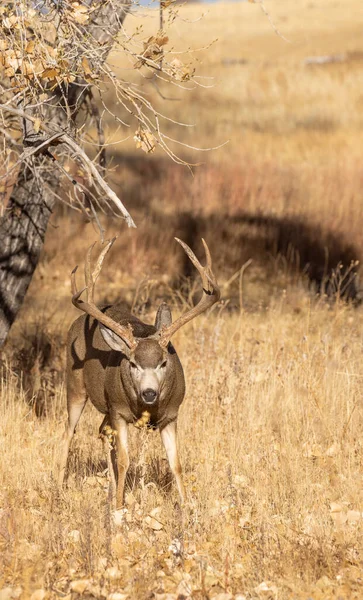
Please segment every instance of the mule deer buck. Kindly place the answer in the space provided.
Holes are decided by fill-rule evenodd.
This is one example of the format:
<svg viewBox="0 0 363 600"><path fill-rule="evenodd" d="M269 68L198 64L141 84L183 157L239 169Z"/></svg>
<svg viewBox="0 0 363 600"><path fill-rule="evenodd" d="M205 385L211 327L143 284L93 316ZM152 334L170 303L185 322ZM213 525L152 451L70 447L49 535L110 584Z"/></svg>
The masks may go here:
<svg viewBox="0 0 363 600"><path fill-rule="evenodd" d="M126 474L129 464L127 437L127 425L144 423L154 428L159 428L171 470L175 477L180 497L183 502L185 494L176 440L178 410L184 398L185 386L183 370L176 352L170 340L176 331L216 303L220 296L220 291L212 269L212 262L207 244L203 241L206 257L206 266L202 266L190 248L183 242L175 237L202 277L203 293L200 302L173 322L170 309L166 303L162 303L158 309L154 326L146 324L134 316L122 304L98 308L94 301L95 284L101 270L103 262L115 239L106 245L100 254L93 271L91 265L92 245L88 251L85 266L85 278L87 294L87 301L80 299L84 290L78 291L75 280L76 267L72 273L72 303L87 314L78 317L70 328L67 347L67 396L68 418L59 470L59 485L63 484L71 440L88 398L105 417L100 428L100 433L111 428L116 444L117 483L116 498L116 508L122 507ZM111 482L114 476L110 473Z"/></svg>

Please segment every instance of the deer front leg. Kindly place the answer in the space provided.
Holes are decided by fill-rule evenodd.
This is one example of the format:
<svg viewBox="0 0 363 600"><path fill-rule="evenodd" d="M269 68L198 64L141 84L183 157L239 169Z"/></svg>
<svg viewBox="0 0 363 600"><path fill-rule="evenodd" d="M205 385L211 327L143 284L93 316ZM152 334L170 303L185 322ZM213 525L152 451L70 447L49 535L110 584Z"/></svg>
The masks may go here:
<svg viewBox="0 0 363 600"><path fill-rule="evenodd" d="M123 507L124 497L124 490L126 474L129 466L127 422L122 418L118 418L116 419L112 419L112 426L116 433L116 447L117 459L116 457L117 465L117 479L116 502L116 509Z"/></svg>
<svg viewBox="0 0 363 600"><path fill-rule="evenodd" d="M59 462L58 479L58 486L60 487L63 485L68 459L69 450L72 439L77 425L86 404L87 400L85 392L77 395L75 394L70 397L70 392L68 396L68 420L63 439L63 445L61 455Z"/></svg>
<svg viewBox="0 0 363 600"><path fill-rule="evenodd" d="M116 487L116 467L114 457L115 454L114 433L110 425L109 415L107 414L104 418L99 429L99 436L102 441L104 453L105 453L107 461L108 476L109 484L109 498L111 509L115 509Z"/></svg>
<svg viewBox="0 0 363 600"><path fill-rule="evenodd" d="M175 420L164 427L160 432L162 441L166 451L171 471L175 477L177 486L181 501L183 504L185 499L185 490L182 478L182 470L178 454L177 445L177 424Z"/></svg>

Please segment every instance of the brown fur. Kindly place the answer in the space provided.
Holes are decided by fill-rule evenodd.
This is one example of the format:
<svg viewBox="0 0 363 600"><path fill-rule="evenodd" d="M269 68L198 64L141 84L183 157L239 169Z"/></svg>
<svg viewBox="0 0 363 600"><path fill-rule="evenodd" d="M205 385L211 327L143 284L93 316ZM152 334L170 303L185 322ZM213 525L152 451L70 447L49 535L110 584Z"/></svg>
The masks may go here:
<svg viewBox="0 0 363 600"><path fill-rule="evenodd" d="M117 322L123 325L131 324L134 336L139 340L134 352L129 354L125 345L125 353L111 349L102 336L99 324L95 319L85 314L76 319L69 330L67 349L67 398L69 417L65 440L65 447L60 466L59 482L63 482L70 442L87 399L106 417L104 423L109 423L114 431L119 432L120 422L135 423L141 418L146 409L150 413L149 425L161 431L176 421L179 407L184 398L185 388L183 369L174 348L170 342L164 351L156 340L146 338L157 331L156 327L142 322L130 313L124 305L115 305L101 310ZM130 360L134 361L143 368L154 370L163 359L167 361L165 375L156 402L150 406L145 404L135 388L131 375ZM122 450L118 457L119 477L117 495L117 505L122 505L123 485L120 481L120 471L125 474L128 466L127 450L121 442ZM171 462L171 467L176 475L179 491L183 497L180 463L177 458ZM174 425L170 430L176 429Z"/></svg>

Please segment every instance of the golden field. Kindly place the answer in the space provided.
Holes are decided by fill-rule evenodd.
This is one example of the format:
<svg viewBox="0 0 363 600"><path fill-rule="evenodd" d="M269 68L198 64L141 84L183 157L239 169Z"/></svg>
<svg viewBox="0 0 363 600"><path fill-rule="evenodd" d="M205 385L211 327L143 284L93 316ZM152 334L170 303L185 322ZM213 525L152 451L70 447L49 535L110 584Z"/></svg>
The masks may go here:
<svg viewBox="0 0 363 600"><path fill-rule="evenodd" d="M67 487L60 493L55 486L56 463L65 420L64 353L66 330L78 313L70 304L69 274L74 265L83 263L87 247L98 233L77 214L61 207L51 223L42 259L2 359L0 422L0 600L104 598L110 600L215 600L356 599L362 598L363 552L362 342L363 338L363 307L340 298L350 287L345 268L362 257L362 185L361 146L363 95L363 10L358 0L337 3L332 0L286 2L265 2L272 21L287 41L278 36L258 5L247 3L183 6L169 33L174 48L206 48L196 54L198 74L215 79L201 81L213 87L188 90L156 88L133 73L119 54L109 59L119 74L132 76L171 119L197 123L191 130L165 122L164 132L190 146L209 148L230 141L218 150L202 153L180 146L179 155L192 162L204 162L191 173L184 167L175 165L159 152L147 156L135 149L132 126L129 140L115 148L110 178L139 227L129 232L121 221L107 220L107 235L119 234L98 284L99 301L126 299L140 316L151 323L159 300L167 297L176 314L200 290L172 237L180 236L200 254L202 234L210 245L223 297L219 307L183 328L174 338L186 374L187 394L179 417L179 445L188 493L187 505L181 509L157 433L130 429L130 466L124 514L114 521L108 507L106 463L97 429L102 419L90 405L86 410L74 440ZM306 65L307 57L336 56L336 62ZM145 36L158 29L155 11L147 22ZM141 22L139 12L124 22L131 32ZM333 289L339 293L336 301L323 293ZM113 124L109 121L109 139L116 139ZM341 260L344 264L332 278L331 271ZM159 91L175 100L161 101ZM359 281L353 289L359 300Z"/></svg>

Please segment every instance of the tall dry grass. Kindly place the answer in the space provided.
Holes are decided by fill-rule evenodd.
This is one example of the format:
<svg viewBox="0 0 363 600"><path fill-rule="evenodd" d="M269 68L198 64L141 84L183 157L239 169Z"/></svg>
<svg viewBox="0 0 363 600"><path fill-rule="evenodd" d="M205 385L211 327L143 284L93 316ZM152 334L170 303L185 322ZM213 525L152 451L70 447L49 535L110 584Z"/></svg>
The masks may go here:
<svg viewBox="0 0 363 600"><path fill-rule="evenodd" d="M65 399L63 386L59 384L45 419L37 418L11 369L4 364L1 413L1 548L2 586L21 587L25 599L36 589L46 589L48 598L78 597L76 591L85 588L84 597L107 597L116 590L133 598L217 597L288 598L359 598L362 539L362 463L361 352L363 325L360 313L345 306L311 306L306 298L301 301L300 312L290 307L288 298L283 298L264 313L229 315L224 311L214 317L201 319L179 334L176 344L186 372L188 392L180 413L180 447L188 492L188 504L181 512L174 504L178 495L170 479L158 434L131 430L131 466L128 481L126 519L113 529L108 512L105 461L96 435L101 417L90 407L83 417L73 447L68 488L59 495L54 482L54 467L63 429ZM176 539L184 546L183 558L174 557L169 545Z"/></svg>
<svg viewBox="0 0 363 600"><path fill-rule="evenodd" d="M347 282L339 268L334 282L339 297L335 304L325 297L332 271L340 260L347 266L362 255L361 220L361 64L360 2L265 2L269 11L290 44L275 35L258 5L247 3L211 6L201 22L192 23L203 8L192 4L181 9L186 21L175 24L173 44L203 46L218 36L220 41L201 53L201 72L216 77L213 89L174 93L178 100L165 105L171 116L198 122L196 130L166 130L189 145L214 146L230 138L230 144L204 157L193 178L185 170L165 162L162 156L140 157L129 140L120 154L114 153L111 178L138 223L138 230L128 233L121 222L107 221L109 235L120 234L98 286L99 301L126 299L143 319L151 322L158 302L166 297L177 314L185 301L192 302L198 289L172 237L179 236L200 253L199 237L207 237L224 297L219 309L185 327L174 339L186 373L187 395L180 413L180 448L188 492L188 504L180 510L158 434L130 428L131 460L124 516L115 525L108 510L106 464L97 434L101 418L91 406L86 409L73 444L67 488L60 494L55 485L55 466L65 418L64 361L65 333L77 312L70 304L69 273L75 264L82 264L87 246L97 237L93 228L62 208L54 216L41 262L2 359L0 418L0 599L85 598L180 600L186 599L348 599L361 597L362 557L362 407L361 403L363 310L339 299ZM306 66L306 56L344 54L342 61L326 66ZM184 157L201 161L201 155L184 148ZM122 57L112 57L115 67L123 71ZM138 23L137 16L129 19L130 32ZM150 86L150 95L159 102L158 92Z"/></svg>

